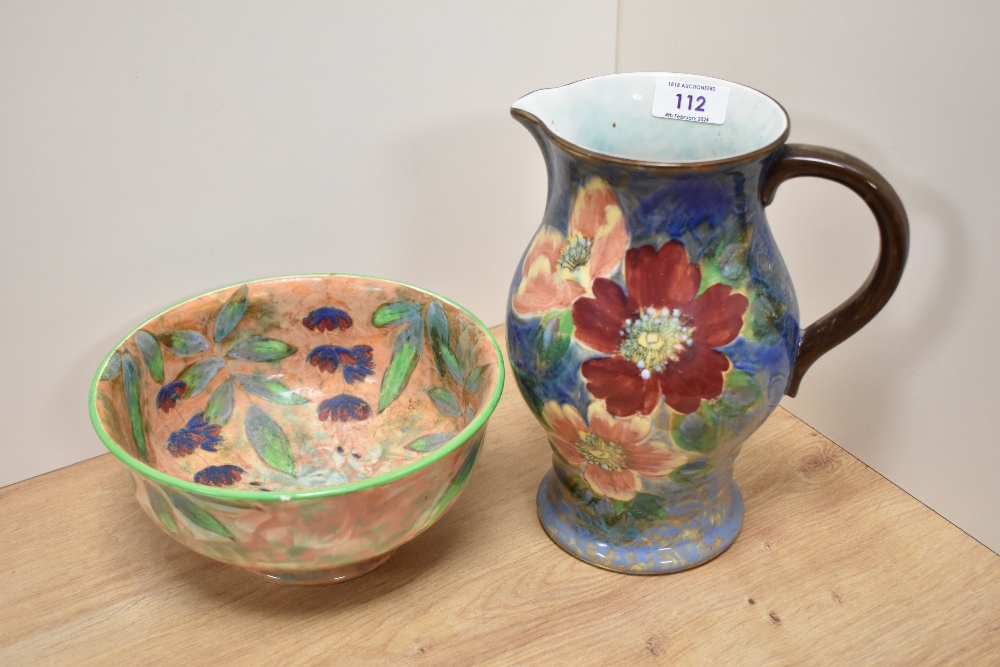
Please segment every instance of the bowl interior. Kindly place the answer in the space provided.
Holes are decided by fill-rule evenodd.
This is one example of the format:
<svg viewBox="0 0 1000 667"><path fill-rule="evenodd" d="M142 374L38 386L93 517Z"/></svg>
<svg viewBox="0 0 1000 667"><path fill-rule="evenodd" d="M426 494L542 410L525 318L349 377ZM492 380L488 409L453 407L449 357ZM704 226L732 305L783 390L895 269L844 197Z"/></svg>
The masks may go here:
<svg viewBox="0 0 1000 667"><path fill-rule="evenodd" d="M212 292L183 303L151 319L127 337L100 369L93 396L98 429L130 456L174 478L207 486L275 492L337 486L390 473L454 445L475 430L477 417L492 406L498 389L499 365L495 342L479 321L463 309L431 293L389 281L364 277L329 275L266 280Z"/></svg>

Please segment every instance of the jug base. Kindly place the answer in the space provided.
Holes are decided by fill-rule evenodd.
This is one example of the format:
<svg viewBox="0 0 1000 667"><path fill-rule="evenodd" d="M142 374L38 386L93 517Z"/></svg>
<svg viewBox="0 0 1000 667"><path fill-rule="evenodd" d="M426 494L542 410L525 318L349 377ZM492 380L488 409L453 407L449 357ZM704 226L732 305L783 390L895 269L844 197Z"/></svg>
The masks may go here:
<svg viewBox="0 0 1000 667"><path fill-rule="evenodd" d="M716 512L710 507L693 515L649 522L642 532L630 540L616 540L581 512L579 503L559 481L550 469L539 486L536 499L539 520L549 537L568 553L588 563L604 569L631 574L663 574L687 569L701 564L719 555L733 543L742 526L744 507L742 494L733 480L725 502ZM715 520L699 521L714 516Z"/></svg>

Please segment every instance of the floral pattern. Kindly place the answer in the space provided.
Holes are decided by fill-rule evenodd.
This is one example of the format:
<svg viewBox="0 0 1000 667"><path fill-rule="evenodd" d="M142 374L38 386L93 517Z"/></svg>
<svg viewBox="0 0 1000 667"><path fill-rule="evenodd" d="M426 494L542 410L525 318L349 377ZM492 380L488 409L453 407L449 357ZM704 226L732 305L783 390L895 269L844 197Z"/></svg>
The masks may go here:
<svg viewBox="0 0 1000 667"><path fill-rule="evenodd" d="M146 477L142 467L132 466L136 495L151 518L182 543L210 557L267 572L281 581L315 582L360 573L382 561L391 550L423 530L451 505L465 481L483 436L481 424L474 432L469 426L494 405L503 383L495 343L479 323L460 309L419 290L375 279L341 276L320 276L259 282L198 297L156 318L118 347L97 376L94 409L104 441L177 480L230 491L262 493L249 502L205 495ZM409 466L460 437L461 444L393 481L340 494L290 501L281 492L333 487L379 476Z"/></svg>
<svg viewBox="0 0 1000 667"><path fill-rule="evenodd" d="M308 356L309 363L328 373L335 373L340 365L343 369L344 379L350 384L375 374L372 347L367 345L359 345L352 348L325 345L314 348Z"/></svg>
<svg viewBox="0 0 1000 667"><path fill-rule="evenodd" d="M222 442L220 425L210 423L205 419L204 412L200 412L191 417L186 426L170 434L167 443L167 449L172 456L181 457L189 455L199 448L209 452L216 452L218 444Z"/></svg>
<svg viewBox="0 0 1000 667"><path fill-rule="evenodd" d="M594 177L578 188L571 210L567 235L545 226L535 238L523 264L523 278L512 298L513 309L519 314L526 315L568 308L576 298L588 292L593 278L610 276L619 264L628 240L621 208L615 195L608 184L600 178Z"/></svg>
<svg viewBox="0 0 1000 667"><path fill-rule="evenodd" d="M594 284L594 298L581 298L572 306L576 338L589 347L608 356L587 360L582 367L588 390L597 398L606 400L611 413L620 416L638 413L649 414L656 407L661 396L674 411L687 414L696 411L704 400L716 398L722 393L725 372L731 367L728 357L717 349L733 341L740 331L748 304L747 297L724 284L713 284L699 294L702 277L699 265L690 263L682 242L670 241L657 250L648 245L630 249L625 256L625 290L611 280L597 279Z"/></svg>
<svg viewBox="0 0 1000 667"><path fill-rule="evenodd" d="M758 223L755 165L670 175L569 154L549 145L551 189L545 217L513 279L507 320L508 352L520 391L545 428L554 453L553 470L538 489L539 515L547 531L561 545L585 560L625 571L673 571L704 560L734 540L742 515L742 501L731 477L731 463L743 439L766 418L782 396L797 346L798 330L793 291L768 234ZM671 553L682 561L662 562Z"/></svg>
<svg viewBox="0 0 1000 667"><path fill-rule="evenodd" d="M112 395L117 394L132 432L130 440L138 456L179 477L207 485L274 490L340 484L393 470L445 444L474 419L481 405L488 365L480 362L486 337L454 308L410 288L369 292L366 318L354 319L355 307L300 302L300 297L279 301L267 293L246 285L218 294L214 306L203 296L187 316L182 310L139 331L115 354L100 378ZM302 328L286 327L275 315L286 308ZM344 430L346 424L370 424L368 431ZM142 396L156 396L151 414ZM346 447L357 456L328 455ZM391 421L375 418L387 411L395 414L400 411ZM137 359L146 366L145 384ZM328 441L314 443L318 433Z"/></svg>
<svg viewBox="0 0 1000 667"><path fill-rule="evenodd" d="M318 407L318 418L323 421L362 421L368 419L371 415L371 409L368 403L361 399L347 394L342 394L323 401ZM338 446L338 451L342 452L342 446Z"/></svg>
<svg viewBox="0 0 1000 667"><path fill-rule="evenodd" d="M344 332L353 325L353 320L347 312L334 307L321 307L310 312L302 321L307 328L318 332L339 330Z"/></svg>
<svg viewBox="0 0 1000 667"><path fill-rule="evenodd" d="M200 471L195 475L194 480L196 483L220 487L230 486L241 480L245 470L237 466L228 464L219 466L210 466Z"/></svg>
<svg viewBox="0 0 1000 667"><path fill-rule="evenodd" d="M586 423L574 407L550 402L545 405L543 416L550 428L553 444L568 463L581 469L583 478L599 495L624 501L632 500L641 486L641 476L661 477L675 469L677 456L663 446L648 442L651 426L649 420L640 417L616 418L608 413L600 403L592 403L589 408Z"/></svg>

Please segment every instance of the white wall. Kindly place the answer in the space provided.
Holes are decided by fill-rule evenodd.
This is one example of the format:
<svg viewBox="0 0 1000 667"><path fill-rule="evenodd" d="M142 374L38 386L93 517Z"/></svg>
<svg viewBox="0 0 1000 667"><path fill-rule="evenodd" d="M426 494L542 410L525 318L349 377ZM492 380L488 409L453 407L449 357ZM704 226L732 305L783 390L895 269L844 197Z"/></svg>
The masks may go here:
<svg viewBox="0 0 1000 667"><path fill-rule="evenodd" d="M912 233L911 256L899 290L884 312L860 333L817 362L804 378L798 398L783 403L789 410L992 549L1000 552L1000 442L993 419L1000 404L1000 358L995 341L1000 324L1000 297L996 283L1000 235L996 194L1000 186L1000 44L995 33L1000 21L1000 4L985 2L933 2L926 0L824 2L792 0L746 3L705 0L697 3L621 0L618 63L619 71L658 70L700 73L744 83L770 94L785 106L792 119L791 141L831 146L856 155L879 169L898 191L909 213ZM867 275L875 258L877 232L866 207L844 188L813 179L798 179L782 186L768 216L797 288L804 321L812 321L851 294Z"/></svg>
<svg viewBox="0 0 1000 667"><path fill-rule="evenodd" d="M509 103L532 90L614 70L615 0L448 2L15 2L0 2L0 309L5 316L0 332L0 487L105 452L90 426L85 405L89 381L101 358L130 326L185 297L240 280L307 272L357 272L405 280L450 295L492 324L501 322L510 277L540 218L545 196L545 168L533 140L508 114Z"/></svg>

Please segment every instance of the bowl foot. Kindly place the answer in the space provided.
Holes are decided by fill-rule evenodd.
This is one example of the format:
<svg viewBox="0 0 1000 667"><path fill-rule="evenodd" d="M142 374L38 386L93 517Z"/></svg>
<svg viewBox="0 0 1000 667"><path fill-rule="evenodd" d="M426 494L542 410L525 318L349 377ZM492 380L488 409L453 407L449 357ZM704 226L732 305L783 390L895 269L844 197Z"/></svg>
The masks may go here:
<svg viewBox="0 0 1000 667"><path fill-rule="evenodd" d="M370 572L387 560L395 551L391 551L370 559L356 563L323 569L305 570L248 569L251 574L271 582L289 585L327 585L347 581L361 576Z"/></svg>
<svg viewBox="0 0 1000 667"><path fill-rule="evenodd" d="M666 506L668 518L631 524L627 521L610 522L595 514L594 508L581 504L550 470L540 484L536 499L539 520L550 538L569 553L586 562L605 569L632 574L658 574L679 571L704 563L718 555L732 544L741 529L744 510L742 494L731 478L720 484L703 487L695 494L690 494L674 507ZM689 495L698 495L694 502Z"/></svg>

